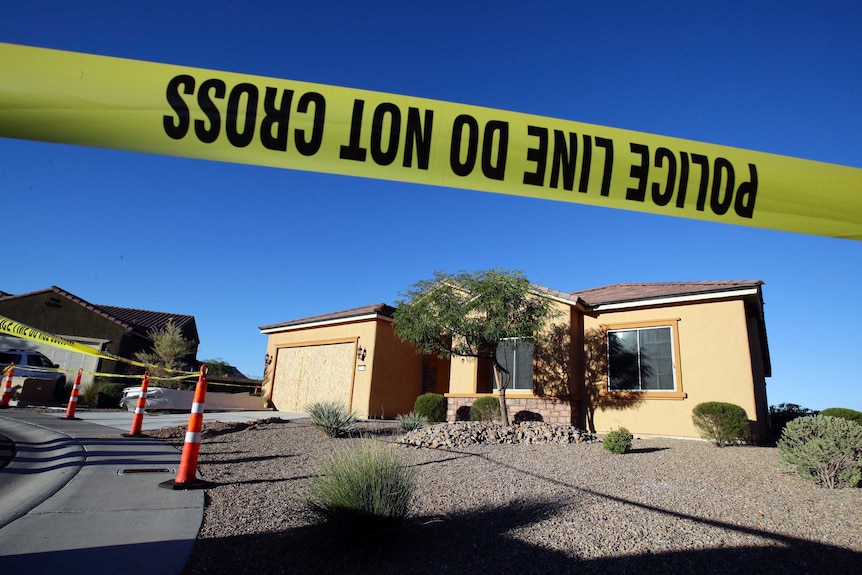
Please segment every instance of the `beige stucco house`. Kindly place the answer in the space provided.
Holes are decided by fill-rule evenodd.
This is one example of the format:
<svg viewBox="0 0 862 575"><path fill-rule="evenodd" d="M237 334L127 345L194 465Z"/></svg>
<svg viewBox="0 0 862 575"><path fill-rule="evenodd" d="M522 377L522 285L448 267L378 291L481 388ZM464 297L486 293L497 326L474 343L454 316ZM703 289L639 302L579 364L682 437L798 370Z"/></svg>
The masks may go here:
<svg viewBox="0 0 862 575"><path fill-rule="evenodd" d="M639 436L700 437L690 418L693 406L706 401L724 401L743 406L749 417L755 438L767 437L766 379L771 373L763 309L761 280L620 284L568 293L534 285L534 295L551 299L559 313L532 345L522 346L517 341L507 348L515 370L506 398L510 413L539 414L545 421L574 424L600 433L623 426ZM278 410L301 411L311 402L337 400L362 417L387 418L411 411L416 396L427 391L447 396L449 420L456 420L478 396L495 393L490 362L468 358L443 359L419 355L395 336L391 305L376 305L260 327L268 340L264 395Z"/></svg>

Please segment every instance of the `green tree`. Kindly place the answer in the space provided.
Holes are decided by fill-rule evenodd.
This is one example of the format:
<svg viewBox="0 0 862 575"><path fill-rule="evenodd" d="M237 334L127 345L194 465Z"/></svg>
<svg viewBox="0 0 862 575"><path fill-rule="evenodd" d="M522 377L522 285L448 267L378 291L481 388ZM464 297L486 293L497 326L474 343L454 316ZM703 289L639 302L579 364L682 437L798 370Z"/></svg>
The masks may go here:
<svg viewBox="0 0 862 575"><path fill-rule="evenodd" d="M181 329L169 320L163 328L155 328L149 331L148 334L153 343L150 351L134 353L134 358L138 361L148 365L151 373L151 379L157 380L163 385L172 385L171 374L182 370L187 367L184 362L184 358L193 352L193 344L184 337Z"/></svg>
<svg viewBox="0 0 862 575"><path fill-rule="evenodd" d="M454 356L482 358L492 361L495 378L500 395L501 413L504 424L509 425L505 396L512 375L497 359L497 346L503 338L533 338L553 314L551 302L545 298L535 296L530 289L530 283L520 271L493 270L452 274L437 271L432 279L419 281L403 294L404 300L398 302L394 317L397 336L402 340L414 344L419 352L446 358Z"/></svg>

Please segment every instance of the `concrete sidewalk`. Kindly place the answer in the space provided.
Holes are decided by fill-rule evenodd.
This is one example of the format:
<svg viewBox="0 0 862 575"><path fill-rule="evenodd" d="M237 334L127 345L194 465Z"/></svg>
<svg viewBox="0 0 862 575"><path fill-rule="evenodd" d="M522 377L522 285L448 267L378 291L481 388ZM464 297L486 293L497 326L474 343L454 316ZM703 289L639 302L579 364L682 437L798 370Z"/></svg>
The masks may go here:
<svg viewBox="0 0 862 575"><path fill-rule="evenodd" d="M180 574L195 543L203 517L204 497L203 490L172 490L159 487L159 483L176 478L181 452L153 438L121 436L131 427L132 413L84 411L75 414L81 419L66 420L62 411L55 414L36 413L23 409L0 410L0 433L14 442L14 454L8 465L0 470L0 572L84 574ZM265 410L261 412L205 412L204 421L225 421L241 422L272 417L292 418L298 415ZM143 430L187 424L188 414L145 415Z"/></svg>
<svg viewBox="0 0 862 575"><path fill-rule="evenodd" d="M308 417L304 414L292 413L269 410L258 411L204 411L204 423L215 421L234 423L241 423L250 421L271 418L292 419ZM88 422L110 427L125 433L130 430L133 414L127 411L94 410L86 411L76 410L76 417ZM180 426L184 427L188 424L189 416L188 412L181 413L153 411L145 414L142 424L142 430L144 434L149 430ZM65 408L49 415L61 418L65 417Z"/></svg>

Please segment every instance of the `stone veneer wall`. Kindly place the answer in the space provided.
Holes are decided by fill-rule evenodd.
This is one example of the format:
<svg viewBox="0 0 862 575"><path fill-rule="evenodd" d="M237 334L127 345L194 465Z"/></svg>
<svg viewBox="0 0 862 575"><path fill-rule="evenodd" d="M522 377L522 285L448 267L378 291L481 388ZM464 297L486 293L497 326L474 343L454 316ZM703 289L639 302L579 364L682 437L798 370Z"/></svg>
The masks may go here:
<svg viewBox="0 0 862 575"><path fill-rule="evenodd" d="M578 425L579 419L579 400L531 397L507 397L506 403L508 408L510 420L513 420L515 414L520 411L528 411L541 414L544 422L565 425ZM447 421L452 422L456 421L459 408L469 407L478 397L447 397Z"/></svg>

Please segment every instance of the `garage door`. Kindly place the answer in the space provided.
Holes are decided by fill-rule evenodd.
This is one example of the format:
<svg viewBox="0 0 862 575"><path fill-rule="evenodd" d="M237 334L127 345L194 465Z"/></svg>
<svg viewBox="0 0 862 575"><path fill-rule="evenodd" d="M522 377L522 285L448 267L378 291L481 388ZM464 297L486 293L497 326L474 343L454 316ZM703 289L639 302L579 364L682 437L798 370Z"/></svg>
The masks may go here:
<svg viewBox="0 0 862 575"><path fill-rule="evenodd" d="M317 402L339 401L351 409L351 391L354 370L355 342L283 348L279 349L277 353L272 401L277 410L292 412L305 412L308 405Z"/></svg>

